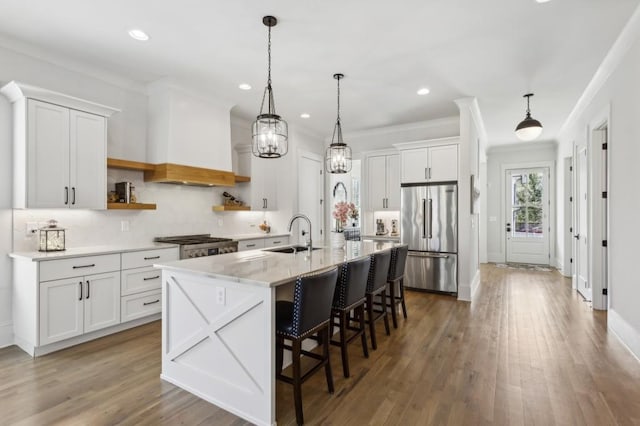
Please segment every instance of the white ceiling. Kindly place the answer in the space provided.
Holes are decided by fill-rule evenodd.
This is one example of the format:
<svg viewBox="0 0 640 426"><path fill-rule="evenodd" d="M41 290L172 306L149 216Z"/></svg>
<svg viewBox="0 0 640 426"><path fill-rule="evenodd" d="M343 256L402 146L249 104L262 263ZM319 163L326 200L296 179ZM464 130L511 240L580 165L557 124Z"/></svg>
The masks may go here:
<svg viewBox="0 0 640 426"><path fill-rule="evenodd" d="M477 96L491 145L514 143L513 129L524 116L523 94L532 90L532 114L544 124L543 139L553 139L640 0L554 0L540 5L534 0L406 0L391 2L364 0L282 0L276 1L254 0L214 1L210 0L114 0L98 2L82 0L1 0L0 36L37 46L44 51L99 67L144 84L166 76L217 94L235 103L234 111L245 117L256 116L266 80L266 50L267 32L260 19L269 13L280 19L273 31L273 86L278 113L289 121L323 136L331 135L335 118L335 81L331 76L338 71L347 75L342 84L342 119L345 132L451 116L457 114L454 98ZM143 44L130 38L126 31L138 27L151 34L151 40ZM417 97L416 90L424 86L431 88L431 95ZM245 81L254 87L245 93L236 87ZM308 121L299 117L303 111L312 114Z"/></svg>

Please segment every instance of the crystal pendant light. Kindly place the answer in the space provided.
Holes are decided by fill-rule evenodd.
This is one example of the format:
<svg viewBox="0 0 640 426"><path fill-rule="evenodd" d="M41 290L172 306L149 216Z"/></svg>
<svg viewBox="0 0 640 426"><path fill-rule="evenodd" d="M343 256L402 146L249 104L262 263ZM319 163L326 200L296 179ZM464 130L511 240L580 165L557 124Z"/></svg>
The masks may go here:
<svg viewBox="0 0 640 426"><path fill-rule="evenodd" d="M520 140L527 141L531 141L537 138L541 134L542 130L542 126L540 122L536 120L531 117L530 108L530 97L535 95L531 93L523 96L523 97L527 98L527 105L526 116L524 120L518 124L515 130L516 135Z"/></svg>
<svg viewBox="0 0 640 426"><path fill-rule="evenodd" d="M326 151L325 164L326 172L334 174L342 174L350 172L352 167L352 151L343 140L340 115L340 81L345 75L337 73L332 76L337 80L337 118L332 138L332 142Z"/></svg>
<svg viewBox="0 0 640 426"><path fill-rule="evenodd" d="M252 152L256 157L265 158L279 158L287 154L288 150L288 126L286 121L276 114L272 88L271 73L271 28L277 24L277 19L272 16L265 16L263 19L263 24L268 27L268 80L263 95L260 112L252 126ZM266 113L264 111L265 98L267 101L268 107Z"/></svg>

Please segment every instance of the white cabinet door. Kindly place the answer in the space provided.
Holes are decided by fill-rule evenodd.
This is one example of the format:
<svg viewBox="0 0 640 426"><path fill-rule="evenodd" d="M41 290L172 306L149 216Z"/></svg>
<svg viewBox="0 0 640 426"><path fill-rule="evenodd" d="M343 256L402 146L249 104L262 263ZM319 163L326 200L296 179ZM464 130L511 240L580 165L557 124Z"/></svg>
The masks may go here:
<svg viewBox="0 0 640 426"><path fill-rule="evenodd" d="M18 207L35 208L61 208L68 207L70 192L69 177L69 109L44 102L33 100L28 100L26 163L17 162L14 166L19 168L22 164L26 164L26 205ZM15 182L17 191L19 182Z"/></svg>
<svg viewBox="0 0 640 426"><path fill-rule="evenodd" d="M265 247L265 239L263 238L258 238L256 239L252 239L239 241L238 244L238 251L245 251L250 250L261 249Z"/></svg>
<svg viewBox="0 0 640 426"><path fill-rule="evenodd" d="M428 151L426 147L417 149L403 150L401 153L401 183L423 183L428 181L427 171L428 165Z"/></svg>
<svg viewBox="0 0 640 426"><path fill-rule="evenodd" d="M84 313L84 332L86 333L119 324L121 319L120 314L121 303L120 296L120 273L117 272L102 274L85 276Z"/></svg>
<svg viewBox="0 0 640 426"><path fill-rule="evenodd" d="M388 155L386 158L386 196L387 200L386 205L386 209L391 210L400 210L400 196L401 192L400 183L400 155Z"/></svg>
<svg viewBox="0 0 640 426"><path fill-rule="evenodd" d="M282 165L282 160L274 159L264 159L253 157L252 159L251 184L251 210L277 210L277 173L279 172L278 167Z"/></svg>
<svg viewBox="0 0 640 426"><path fill-rule="evenodd" d="M82 278L66 279L46 282L40 284L40 320L39 327L40 331L39 346L45 345L83 334L83 302L84 282Z"/></svg>
<svg viewBox="0 0 640 426"><path fill-rule="evenodd" d="M287 245L289 245L289 236L283 236L279 237L269 237L264 239L264 247L266 248L273 247L277 247Z"/></svg>
<svg viewBox="0 0 640 426"><path fill-rule="evenodd" d="M386 203L386 189L387 185L386 180L386 156L370 156L367 161L367 174L368 178L367 187L367 191L369 210L374 211L384 210Z"/></svg>
<svg viewBox="0 0 640 426"><path fill-rule="evenodd" d="M106 121L105 117L74 110L70 110L70 134L69 138L70 144L70 200L69 204L71 208L94 209L106 209Z"/></svg>
<svg viewBox="0 0 640 426"><path fill-rule="evenodd" d="M458 181L458 145L444 145L442 146L429 147L429 181L433 182Z"/></svg>

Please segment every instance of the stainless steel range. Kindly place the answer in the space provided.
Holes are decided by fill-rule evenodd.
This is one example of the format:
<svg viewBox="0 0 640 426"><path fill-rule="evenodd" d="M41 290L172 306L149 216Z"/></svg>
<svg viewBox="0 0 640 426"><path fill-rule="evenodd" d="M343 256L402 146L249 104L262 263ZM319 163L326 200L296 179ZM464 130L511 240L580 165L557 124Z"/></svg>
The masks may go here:
<svg viewBox="0 0 640 426"><path fill-rule="evenodd" d="M154 241L159 242L176 244L180 244L180 259L194 258L199 257L230 253L238 251L238 242L227 238L220 238L212 237L207 234L201 234L197 235L174 236L164 237L155 237Z"/></svg>

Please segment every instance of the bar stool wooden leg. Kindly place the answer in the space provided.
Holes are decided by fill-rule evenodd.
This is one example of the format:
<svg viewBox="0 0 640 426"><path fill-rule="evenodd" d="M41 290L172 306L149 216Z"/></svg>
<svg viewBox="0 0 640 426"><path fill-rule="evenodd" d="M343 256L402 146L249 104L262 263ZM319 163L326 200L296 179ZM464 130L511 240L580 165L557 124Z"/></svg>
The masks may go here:
<svg viewBox="0 0 640 426"><path fill-rule="evenodd" d="M390 299L391 303L390 302L392 320L393 324L393 327L397 329L397 310L395 294L396 292L396 282L397 281L393 280L389 282L390 295Z"/></svg>
<svg viewBox="0 0 640 426"><path fill-rule="evenodd" d="M333 379L330 361L330 356L329 349L331 337L331 331L327 326L326 333L326 338L324 339L324 343L323 347L324 347L323 353L326 360L325 363L325 371L329 393L332 394L334 393L334 388Z"/></svg>
<svg viewBox="0 0 640 426"><path fill-rule="evenodd" d="M357 316L358 317L361 330L362 330L361 339L363 351L365 358L369 358L368 347L366 337L365 314L364 305L360 305L356 310Z"/></svg>
<svg viewBox="0 0 640 426"><path fill-rule="evenodd" d="M366 305L367 315L369 323L371 343L372 349L377 350L377 344L375 328L374 312L373 305L373 294L367 294L366 299Z"/></svg>
<svg viewBox="0 0 640 426"><path fill-rule="evenodd" d="M276 336L276 372L278 375L282 373L283 362L284 342L284 338L280 336Z"/></svg>
<svg viewBox="0 0 640 426"><path fill-rule="evenodd" d="M292 379L294 391L294 401L296 416L296 420L298 425L304 424L302 403L301 386L302 382L301 367L301 340L297 339L292 339L292 353L293 375Z"/></svg>
<svg viewBox="0 0 640 426"><path fill-rule="evenodd" d="M349 366L348 359L348 343L346 338L347 336L347 311L340 311L340 344L342 360L344 377L347 378L350 376Z"/></svg>
<svg viewBox="0 0 640 426"><path fill-rule="evenodd" d="M402 298L401 303L403 314L404 318L407 319L407 311L405 302L404 291L403 278L402 278L399 285L400 287L400 294Z"/></svg>
<svg viewBox="0 0 640 426"><path fill-rule="evenodd" d="M386 299L386 289L380 293L381 301L381 305L383 308L383 317L386 334L386 335L390 335L390 330L388 318L388 313L386 308L387 304Z"/></svg>

